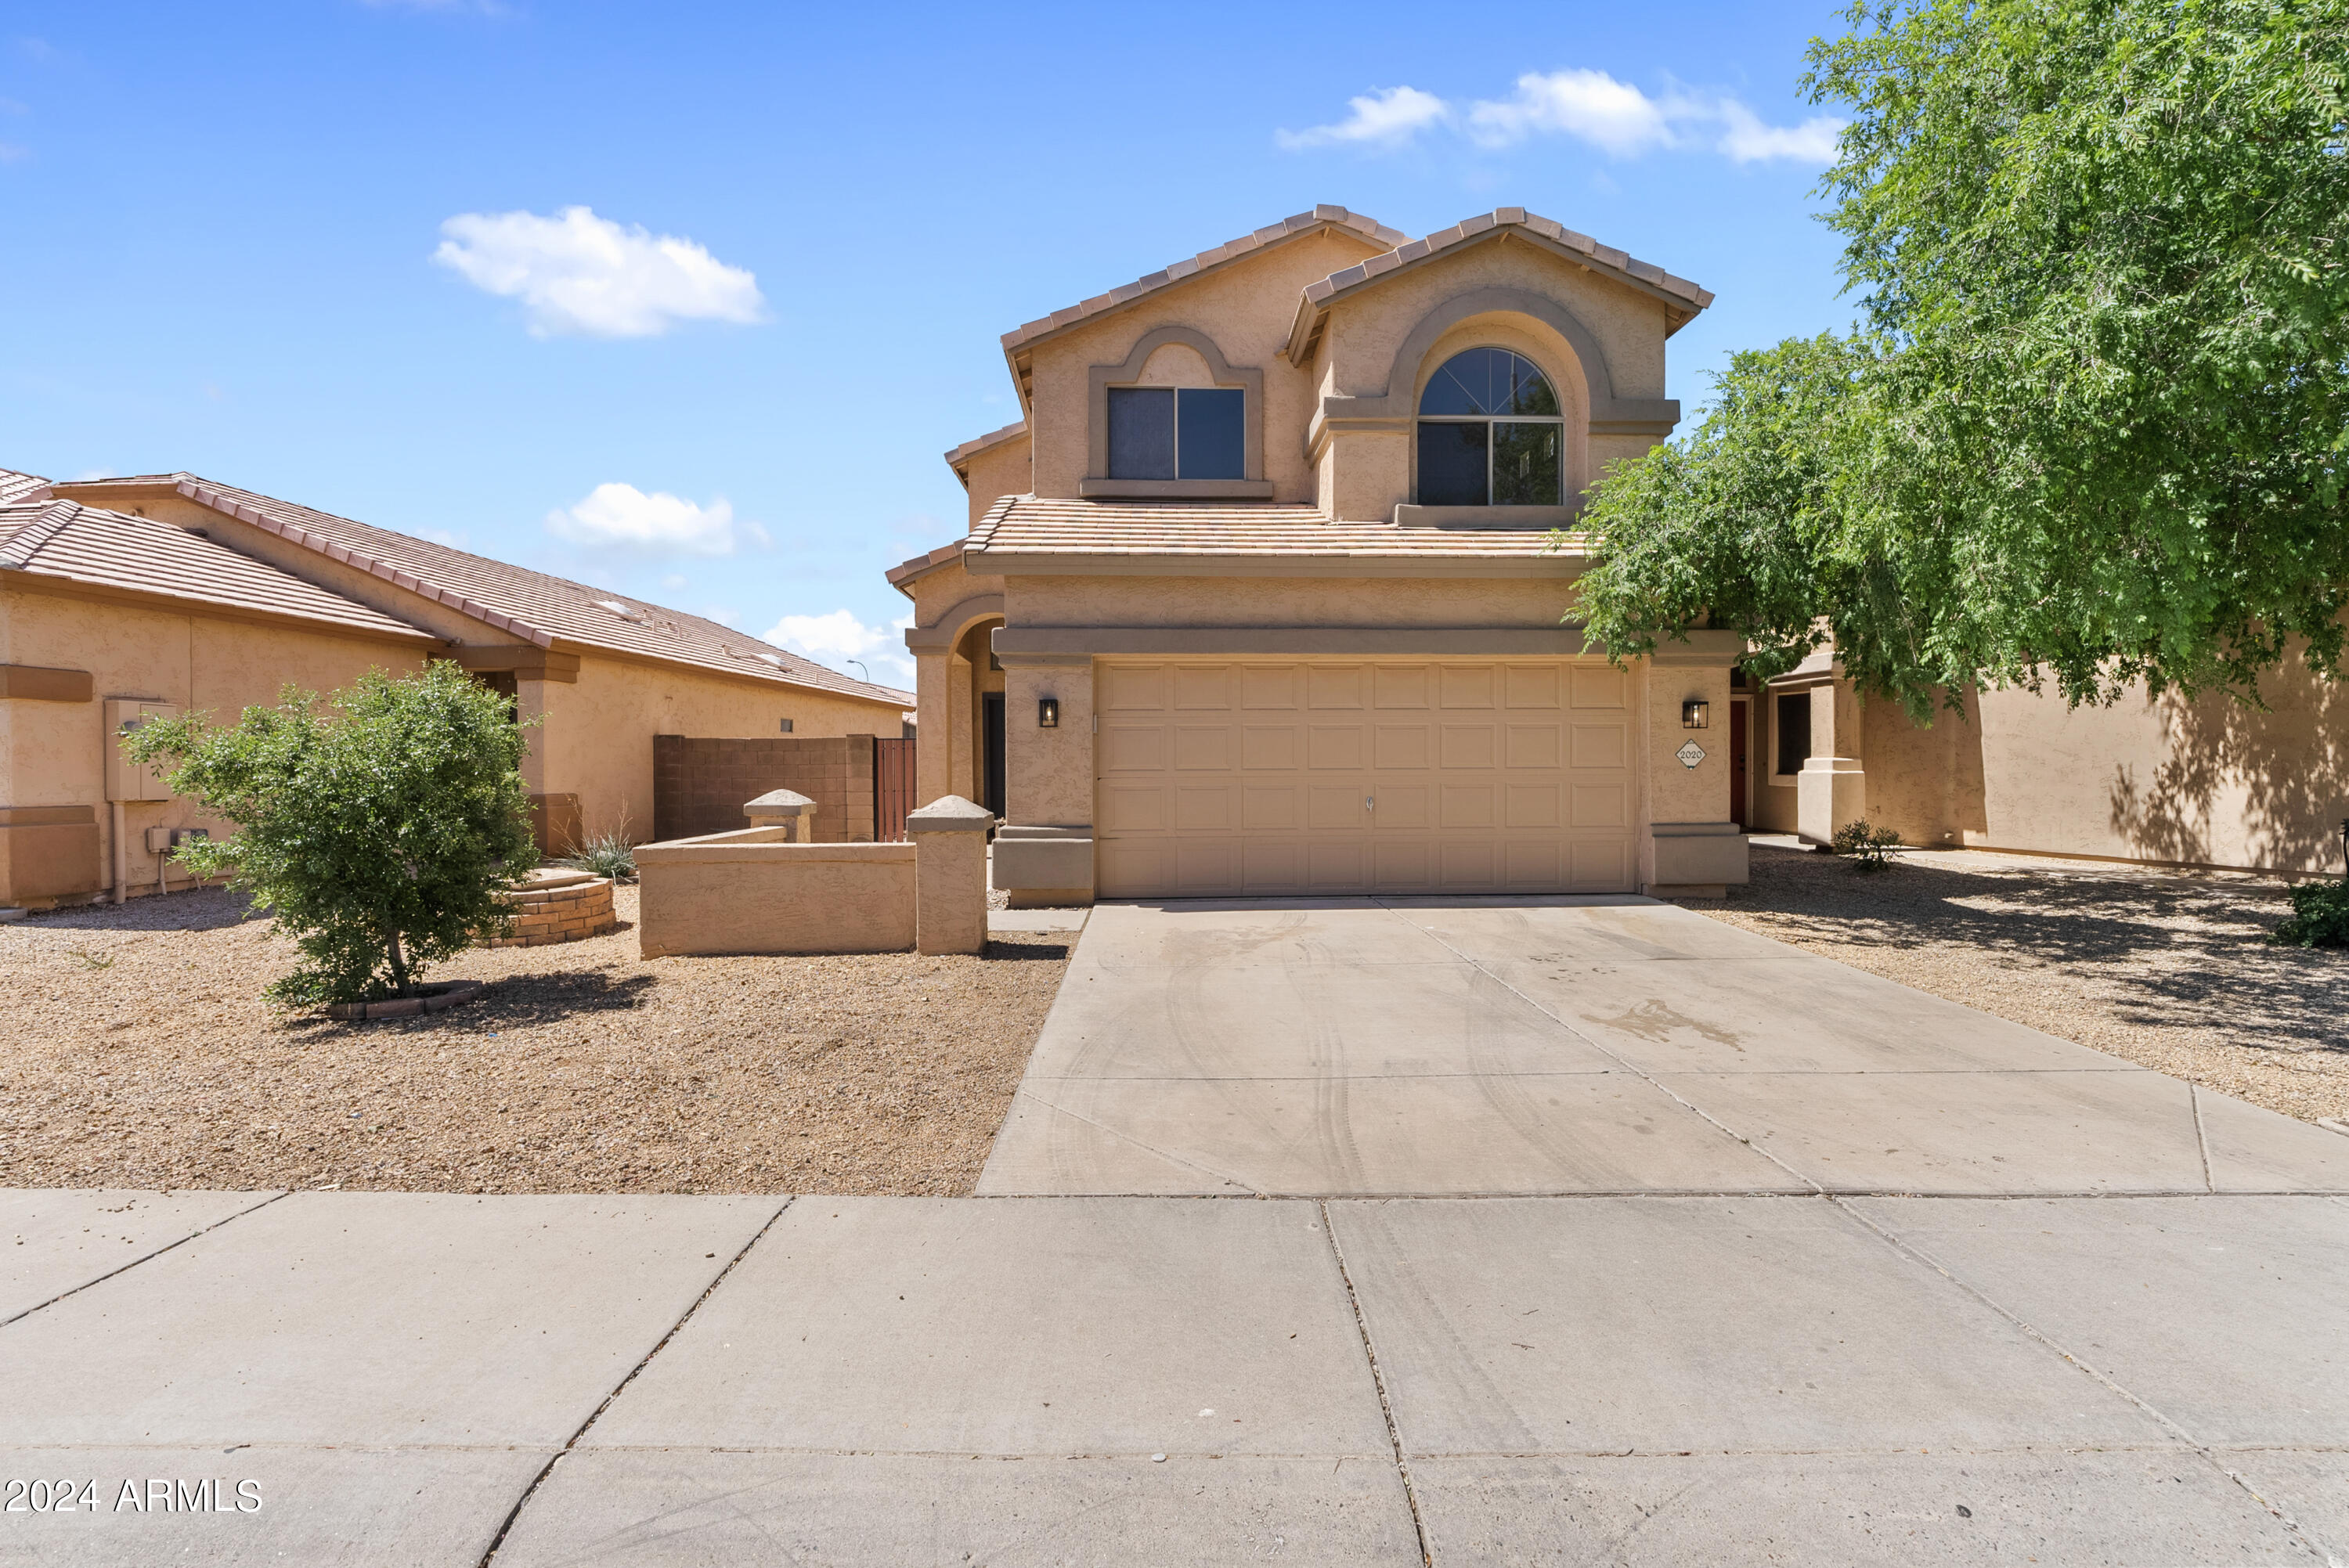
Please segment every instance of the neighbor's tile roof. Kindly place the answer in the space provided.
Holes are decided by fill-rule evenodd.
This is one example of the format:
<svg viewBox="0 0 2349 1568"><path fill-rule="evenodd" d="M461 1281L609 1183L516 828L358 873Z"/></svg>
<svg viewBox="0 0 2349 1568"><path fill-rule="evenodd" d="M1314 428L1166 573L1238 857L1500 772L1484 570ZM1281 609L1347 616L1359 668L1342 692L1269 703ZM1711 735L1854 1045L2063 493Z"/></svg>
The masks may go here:
<svg viewBox="0 0 2349 1568"><path fill-rule="evenodd" d="M539 645L564 642L818 689L910 709L916 700L910 693L853 679L802 657L707 619L180 472L98 483L173 483L180 494Z"/></svg>
<svg viewBox="0 0 2349 1568"><path fill-rule="evenodd" d="M989 571L987 555L1195 556L1287 558L1477 559L1527 562L1561 559L1547 530L1402 527L1381 521L1334 521L1315 507L1121 503L1020 496L1003 498L974 528L964 547L966 566L976 572ZM1566 558L1572 558L1584 536L1569 534Z"/></svg>
<svg viewBox="0 0 2349 1568"><path fill-rule="evenodd" d="M344 628L438 643L431 634L162 521L57 500L0 504L0 569L187 600L193 606L221 606L304 619Z"/></svg>
<svg viewBox="0 0 2349 1568"><path fill-rule="evenodd" d="M38 476L0 469L0 506L30 499L47 489L50 481Z"/></svg>
<svg viewBox="0 0 2349 1568"><path fill-rule="evenodd" d="M1279 242L1325 227L1336 227L1389 247L1403 242L1407 236L1340 206L1323 204L1170 265L1109 292L1057 311L1001 335L1002 346L1008 354L1032 341Z"/></svg>

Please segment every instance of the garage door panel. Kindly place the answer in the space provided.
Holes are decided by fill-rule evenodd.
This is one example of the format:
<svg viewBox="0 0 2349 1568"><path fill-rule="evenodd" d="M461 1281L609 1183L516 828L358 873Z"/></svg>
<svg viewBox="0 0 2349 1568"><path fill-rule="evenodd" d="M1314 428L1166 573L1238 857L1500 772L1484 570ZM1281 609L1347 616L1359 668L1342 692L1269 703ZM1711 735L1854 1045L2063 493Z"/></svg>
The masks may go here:
<svg viewBox="0 0 2349 1568"><path fill-rule="evenodd" d="M1229 830L1240 825L1236 820L1235 789L1223 786L1186 786L1177 788L1175 794L1175 827L1179 830Z"/></svg>
<svg viewBox="0 0 2349 1568"><path fill-rule="evenodd" d="M1442 706L1446 708L1490 708L1494 702L1494 670L1488 665L1445 665L1440 667L1439 683Z"/></svg>
<svg viewBox="0 0 2349 1568"><path fill-rule="evenodd" d="M1439 789L1439 826L1444 829L1484 829L1498 825L1495 785L1481 783L1444 784Z"/></svg>
<svg viewBox="0 0 2349 1568"><path fill-rule="evenodd" d="M1356 709L1365 706L1365 668L1358 665L1308 665L1307 673L1308 707L1316 709Z"/></svg>
<svg viewBox="0 0 2349 1568"><path fill-rule="evenodd" d="M1123 711L1159 712L1166 707L1164 667L1147 664L1143 665L1112 665L1104 668L1100 685L1102 712L1108 713Z"/></svg>
<svg viewBox="0 0 2349 1568"><path fill-rule="evenodd" d="M1562 750L1560 730L1557 725L1535 725L1513 724L1506 727L1504 755L1506 768L1554 770L1559 766Z"/></svg>
<svg viewBox="0 0 2349 1568"><path fill-rule="evenodd" d="M1577 769L1620 768L1627 764L1629 753L1629 730L1627 723L1578 723L1571 727L1568 766Z"/></svg>
<svg viewBox="0 0 2349 1568"><path fill-rule="evenodd" d="M1358 830L1364 827L1366 790L1347 783L1343 785L1317 785L1309 787L1307 826L1316 830Z"/></svg>
<svg viewBox="0 0 2349 1568"><path fill-rule="evenodd" d="M1251 770L1285 770L1299 768L1301 758L1301 738L1295 725L1287 724L1276 726L1253 724L1244 727L1242 734L1242 767Z"/></svg>
<svg viewBox="0 0 2349 1568"><path fill-rule="evenodd" d="M1561 788L1556 783L1523 784L1512 783L1505 787L1505 825L1511 830L1533 828L1557 828L1562 826L1559 796Z"/></svg>
<svg viewBox="0 0 2349 1568"><path fill-rule="evenodd" d="M1428 768L1433 760L1430 727L1426 725L1402 725L1381 724L1374 729L1371 764L1379 769L1416 769Z"/></svg>
<svg viewBox="0 0 2349 1568"><path fill-rule="evenodd" d="M1382 831L1421 830L1433 826L1432 789L1425 784L1375 781L1369 791L1376 805L1371 813L1374 830Z"/></svg>
<svg viewBox="0 0 2349 1568"><path fill-rule="evenodd" d="M1446 770L1486 769L1492 767L1495 758L1495 730L1490 724L1455 725L1443 727L1439 757L1440 766Z"/></svg>
<svg viewBox="0 0 2349 1568"><path fill-rule="evenodd" d="M1311 724L1307 729L1307 767L1314 770L1341 769L1354 771L1363 769L1367 762L1364 726L1360 725Z"/></svg>
<svg viewBox="0 0 2349 1568"><path fill-rule="evenodd" d="M1252 831L1291 831L1302 827L1304 820L1302 785L1252 785L1244 786L1242 827Z"/></svg>
<svg viewBox="0 0 2349 1568"><path fill-rule="evenodd" d="M1210 770L1218 772L1228 771L1233 765L1232 737L1229 727L1222 725L1210 726L1183 725L1175 727L1174 734L1174 764L1176 769L1186 771Z"/></svg>
<svg viewBox="0 0 2349 1568"><path fill-rule="evenodd" d="M1570 786L1571 827L1580 830L1606 827L1628 828L1630 824L1629 789L1625 785L1617 783L1577 784Z"/></svg>
<svg viewBox="0 0 2349 1568"><path fill-rule="evenodd" d="M1258 659L1104 661L1098 806L1102 889L1104 896L1613 891L1632 886L1633 759L1627 674L1596 663L1529 660Z"/></svg>

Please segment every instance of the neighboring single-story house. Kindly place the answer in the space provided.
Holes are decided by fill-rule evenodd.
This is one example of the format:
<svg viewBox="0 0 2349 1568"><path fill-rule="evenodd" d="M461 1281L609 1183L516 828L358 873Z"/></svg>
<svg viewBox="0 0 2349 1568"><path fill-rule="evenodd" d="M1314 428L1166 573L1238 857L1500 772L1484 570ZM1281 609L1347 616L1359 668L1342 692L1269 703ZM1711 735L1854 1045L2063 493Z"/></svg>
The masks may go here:
<svg viewBox="0 0 2349 1568"><path fill-rule="evenodd" d="M1679 407L1663 397L1666 340L1713 297L1696 285L1525 211L1507 208L1415 242L1339 207L1320 207L1019 328L1002 340L1025 419L947 454L971 495L968 536L889 573L912 601L923 745L919 793L968 792L999 811L996 881L1022 903L1119 897L1350 892L1508 893L1713 889L1745 879L1745 846L1732 822L1725 713L1737 645L1715 633L1624 668L1587 652L1566 615L1586 550L1553 542L1605 464L1644 450L1673 428Z"/></svg>
<svg viewBox="0 0 2349 1568"><path fill-rule="evenodd" d="M2069 714L2054 696L1997 692L1921 730L1888 704L1861 704L1825 655L1763 693L1732 667L1744 650L1730 634L1702 631L1620 666L1585 650L1571 606L1593 542L1573 530L1583 492L1610 464L1662 440L1680 415L1664 392L1666 341L1713 297L1694 284L1520 209L1503 209L1413 241L1341 208L1321 206L1020 327L1001 339L1024 418L946 454L970 498L968 534L888 573L913 603L922 747L918 796L965 793L999 813L996 882L1024 904L1115 896L1715 891L1746 878L1744 830L1797 830L1816 841L1864 814L1917 841L2313 872L2349 811L2349 692L2288 673L2271 686L2272 716L2175 699Z"/></svg>
<svg viewBox="0 0 2349 1568"><path fill-rule="evenodd" d="M206 709L229 723L244 706L273 702L285 683L330 693L368 668L420 669L429 659L453 660L512 697L521 717L540 719L524 768L543 849L559 853L585 834L648 835L652 820L655 734L725 738L898 736L913 695L858 682L719 624L183 474L59 484L0 472L0 905L76 897L126 882L133 892L156 887L163 855L148 845L147 828L219 828L149 780L125 778L112 739L116 719L155 709Z"/></svg>

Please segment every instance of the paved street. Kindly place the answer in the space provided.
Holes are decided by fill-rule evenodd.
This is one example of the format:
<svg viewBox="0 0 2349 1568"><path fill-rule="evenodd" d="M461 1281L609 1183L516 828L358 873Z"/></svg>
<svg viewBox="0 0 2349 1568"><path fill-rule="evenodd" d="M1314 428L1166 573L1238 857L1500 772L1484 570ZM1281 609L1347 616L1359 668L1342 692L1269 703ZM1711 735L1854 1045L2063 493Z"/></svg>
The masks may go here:
<svg viewBox="0 0 2349 1568"><path fill-rule="evenodd" d="M0 1562L53 1564L1414 1563L2318 1563L2349 1556L2349 1142L1659 905L1618 902L1530 906L1101 909L1093 915L995 1162L982 1199L0 1192L0 1474L29 1483L0 1513Z"/></svg>

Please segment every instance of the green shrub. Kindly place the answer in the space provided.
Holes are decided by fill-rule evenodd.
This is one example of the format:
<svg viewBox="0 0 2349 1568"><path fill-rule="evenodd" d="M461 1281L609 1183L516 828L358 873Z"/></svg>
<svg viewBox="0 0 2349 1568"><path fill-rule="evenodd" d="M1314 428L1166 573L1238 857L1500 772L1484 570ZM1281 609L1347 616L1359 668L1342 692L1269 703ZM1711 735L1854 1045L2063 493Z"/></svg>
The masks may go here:
<svg viewBox="0 0 2349 1568"><path fill-rule="evenodd" d="M295 1005L412 995L421 970L512 924L499 896L535 863L527 793L519 770L526 742L504 699L451 664L435 663L425 674L397 678L371 670L321 709L316 695L286 686L276 707L249 707L233 727L208 729L204 713L144 726L126 745L137 761L175 763L169 788L239 825L233 837L183 845L175 857L193 873L210 875L224 870L296 940L305 962L268 989L273 999Z"/></svg>
<svg viewBox="0 0 2349 1568"><path fill-rule="evenodd" d="M574 847L574 852L554 863L622 882L634 882L636 879L632 843L616 831L592 836Z"/></svg>
<svg viewBox="0 0 2349 1568"><path fill-rule="evenodd" d="M2295 913L2271 933L2269 941L2279 944L2309 947L2349 947L2349 881L2323 880L2299 883L2288 891Z"/></svg>
<svg viewBox="0 0 2349 1568"><path fill-rule="evenodd" d="M1853 857L1857 872L1866 872L1880 871L1889 866L1891 853L1903 846L1901 836L1896 830L1874 827L1864 819L1857 819L1837 830L1830 847L1835 854Z"/></svg>

